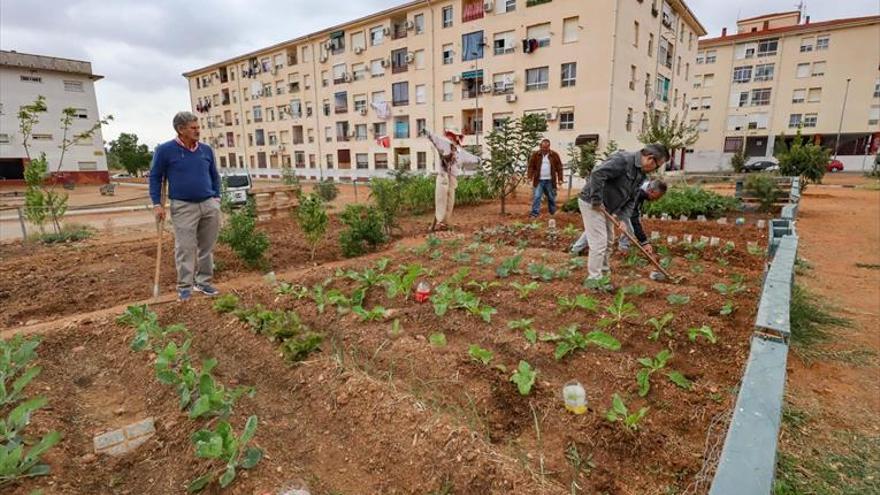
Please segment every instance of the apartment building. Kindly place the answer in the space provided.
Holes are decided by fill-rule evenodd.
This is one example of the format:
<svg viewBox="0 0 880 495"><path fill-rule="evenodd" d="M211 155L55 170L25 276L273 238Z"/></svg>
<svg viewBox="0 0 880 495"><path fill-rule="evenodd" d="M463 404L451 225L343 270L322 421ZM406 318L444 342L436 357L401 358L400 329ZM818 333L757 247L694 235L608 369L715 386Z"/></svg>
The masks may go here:
<svg viewBox="0 0 880 495"><path fill-rule="evenodd" d="M187 72L192 108L200 115L205 141L213 144L221 167L249 168L258 176L278 175L282 166L291 165L302 177L365 177L395 168L434 171L437 157L420 131L458 128L466 135L464 143L480 154L485 132L502 119L537 112L547 117L552 145L563 153L569 143L595 141L602 147L611 139L627 150L638 148L637 134L653 112L685 113L699 39L706 32L684 2L655 0L476 0L434 1L420 0Z"/></svg>
<svg viewBox="0 0 880 495"><path fill-rule="evenodd" d="M729 157L742 148L753 159L773 156L775 142L783 135L788 142L799 128L810 139L828 148L844 162L845 170L861 170L870 165L880 141L880 16L873 16L812 22L798 11L759 16L738 21L735 35L722 30L721 36L700 41L689 104L691 120L703 132L687 160L689 170L714 170L729 166Z"/></svg>
<svg viewBox="0 0 880 495"><path fill-rule="evenodd" d="M90 62L0 50L0 184L15 185L23 183L24 169L28 162L19 128L18 111L21 106L33 103L40 94L46 98L47 112L40 115L40 122L34 126L29 143L31 157L37 157L42 152L47 155L50 171L55 172L61 159L62 130L60 122L64 108L75 108L75 114L68 138L89 129L100 119L93 83L103 77L92 73ZM61 164L60 173L65 179L83 183L108 183L108 174L101 133L99 129L92 139L78 142L67 150Z"/></svg>

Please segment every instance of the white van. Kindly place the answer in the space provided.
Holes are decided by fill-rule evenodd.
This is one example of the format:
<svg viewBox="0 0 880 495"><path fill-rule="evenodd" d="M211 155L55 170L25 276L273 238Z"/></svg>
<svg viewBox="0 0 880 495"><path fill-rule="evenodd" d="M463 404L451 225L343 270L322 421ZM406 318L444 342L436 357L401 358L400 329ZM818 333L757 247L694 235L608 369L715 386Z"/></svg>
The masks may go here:
<svg viewBox="0 0 880 495"><path fill-rule="evenodd" d="M253 184L251 177L247 170L234 169L224 170L219 171L220 175L225 187L225 194L232 205L244 205L247 201L247 196Z"/></svg>

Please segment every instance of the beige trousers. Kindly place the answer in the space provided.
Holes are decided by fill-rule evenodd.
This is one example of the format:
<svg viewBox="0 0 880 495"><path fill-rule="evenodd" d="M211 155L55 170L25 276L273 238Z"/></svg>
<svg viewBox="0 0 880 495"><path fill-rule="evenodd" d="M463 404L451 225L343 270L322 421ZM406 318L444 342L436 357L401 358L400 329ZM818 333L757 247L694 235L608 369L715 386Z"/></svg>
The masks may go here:
<svg viewBox="0 0 880 495"><path fill-rule="evenodd" d="M196 203L171 199L170 212L175 234L175 260L177 272L178 289L191 288L194 283L199 285L210 284L213 274L213 261L212 254L218 235L221 220L220 201L212 198Z"/></svg>
<svg viewBox="0 0 880 495"><path fill-rule="evenodd" d="M455 190L457 186L457 181L456 177L448 173L440 171L436 177L435 196L435 215L436 223L448 223L452 217L455 201Z"/></svg>
<svg viewBox="0 0 880 495"><path fill-rule="evenodd" d="M604 272L610 272L609 257L613 249L614 237L613 224L607 220L601 211L593 209L590 204L579 199L578 203L584 224L585 232L589 248L588 261L588 278L597 279L602 277Z"/></svg>

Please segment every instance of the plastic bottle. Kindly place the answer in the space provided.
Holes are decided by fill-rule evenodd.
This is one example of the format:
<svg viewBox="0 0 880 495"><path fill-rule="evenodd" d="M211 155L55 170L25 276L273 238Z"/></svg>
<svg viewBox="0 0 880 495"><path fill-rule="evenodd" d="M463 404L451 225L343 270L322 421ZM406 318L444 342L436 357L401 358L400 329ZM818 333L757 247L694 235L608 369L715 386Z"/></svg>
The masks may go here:
<svg viewBox="0 0 880 495"><path fill-rule="evenodd" d="M571 412L578 415L585 414L587 407L587 401L585 389L583 387L578 381L571 381L563 385L562 394L566 409Z"/></svg>
<svg viewBox="0 0 880 495"><path fill-rule="evenodd" d="M549 219L548 223L548 227L551 231L552 230L556 228L556 223L555 219Z"/></svg>
<svg viewBox="0 0 880 495"><path fill-rule="evenodd" d="M416 289L414 298L416 302L422 303L427 302L430 296L431 288L429 283L423 280L418 283Z"/></svg>

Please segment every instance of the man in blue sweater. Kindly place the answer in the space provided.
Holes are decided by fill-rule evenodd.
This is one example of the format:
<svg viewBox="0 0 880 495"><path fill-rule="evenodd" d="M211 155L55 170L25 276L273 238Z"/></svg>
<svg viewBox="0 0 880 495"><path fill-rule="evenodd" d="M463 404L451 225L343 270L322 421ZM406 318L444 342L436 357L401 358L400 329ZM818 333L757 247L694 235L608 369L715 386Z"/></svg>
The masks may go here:
<svg viewBox="0 0 880 495"><path fill-rule="evenodd" d="M200 128L197 116L190 112L178 112L172 122L178 138L158 145L154 152L150 175L150 195L157 220L165 219L165 210L160 197L163 183L167 181L172 224L175 232L175 260L177 272L178 297L180 301L187 301L195 290L214 297L219 291L211 285L213 270L212 252L217 240L221 217L220 210L221 184L212 149L207 145L199 143Z"/></svg>

